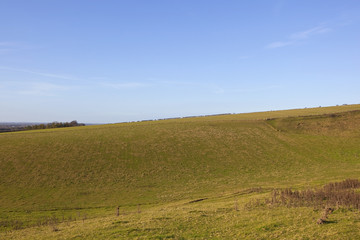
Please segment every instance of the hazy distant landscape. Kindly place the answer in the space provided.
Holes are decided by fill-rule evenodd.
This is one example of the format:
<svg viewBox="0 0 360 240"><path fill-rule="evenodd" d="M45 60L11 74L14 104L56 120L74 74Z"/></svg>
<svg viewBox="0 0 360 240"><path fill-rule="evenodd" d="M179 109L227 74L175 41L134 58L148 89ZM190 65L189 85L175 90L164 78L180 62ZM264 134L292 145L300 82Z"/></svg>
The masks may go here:
<svg viewBox="0 0 360 240"><path fill-rule="evenodd" d="M41 124L39 123L35 123L23 122L25 123L17 122L0 122L0 132L4 132L19 131L23 129L24 127L33 125L37 124Z"/></svg>

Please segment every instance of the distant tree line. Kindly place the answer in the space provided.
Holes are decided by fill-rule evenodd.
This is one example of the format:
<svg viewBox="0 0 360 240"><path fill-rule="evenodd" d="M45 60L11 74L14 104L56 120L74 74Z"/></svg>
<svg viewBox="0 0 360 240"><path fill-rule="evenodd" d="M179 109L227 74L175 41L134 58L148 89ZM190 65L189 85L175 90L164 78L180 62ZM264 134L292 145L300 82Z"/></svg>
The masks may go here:
<svg viewBox="0 0 360 240"><path fill-rule="evenodd" d="M85 124L83 123L78 123L75 119L74 121L68 122L56 122L56 121L51 123L45 124L41 124L28 126L24 127L24 130L29 130L42 129L57 128L70 127L81 126L85 126Z"/></svg>

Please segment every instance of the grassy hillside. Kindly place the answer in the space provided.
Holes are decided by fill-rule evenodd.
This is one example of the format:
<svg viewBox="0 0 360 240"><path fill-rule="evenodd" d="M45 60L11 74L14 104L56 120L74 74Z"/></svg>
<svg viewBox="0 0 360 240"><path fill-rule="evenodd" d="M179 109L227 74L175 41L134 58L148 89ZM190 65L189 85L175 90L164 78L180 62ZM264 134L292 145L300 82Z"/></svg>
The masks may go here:
<svg viewBox="0 0 360 240"><path fill-rule="evenodd" d="M263 238L298 238L308 230L307 238L336 238L330 235L341 233L350 238L360 235L356 227L359 217L350 210L334 213L339 222L318 227L313 220L320 214L310 208L269 208L263 207L245 208L251 199L261 199L268 196L274 188L290 187L300 189L317 186L333 181L360 177L360 105L344 106L190 118L57 129L40 130L0 134L0 233L8 238L74 238L78 237L95 238L158 238L182 239ZM121 216L115 216L115 208L120 207ZM197 199L206 199L201 201L189 203ZM54 223L60 231L54 230Z"/></svg>

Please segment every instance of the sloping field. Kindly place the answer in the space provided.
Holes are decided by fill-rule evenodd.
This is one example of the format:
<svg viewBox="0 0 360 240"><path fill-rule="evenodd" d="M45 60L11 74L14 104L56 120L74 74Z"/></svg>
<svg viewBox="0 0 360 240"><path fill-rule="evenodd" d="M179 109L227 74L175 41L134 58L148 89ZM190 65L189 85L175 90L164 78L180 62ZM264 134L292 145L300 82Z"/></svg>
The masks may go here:
<svg viewBox="0 0 360 240"><path fill-rule="evenodd" d="M294 238L335 238L339 233L349 238L360 236L358 224L360 217L351 210L335 211L333 216L337 216L336 222L318 227L315 223L319 213L310 208L290 208L246 207L252 199L266 198L274 188L290 188L302 189L348 178L360 178L360 105L344 106L203 117L58 129L40 130L0 134L0 237L30 239L67 238L173 239ZM115 216L118 205L120 216Z"/></svg>

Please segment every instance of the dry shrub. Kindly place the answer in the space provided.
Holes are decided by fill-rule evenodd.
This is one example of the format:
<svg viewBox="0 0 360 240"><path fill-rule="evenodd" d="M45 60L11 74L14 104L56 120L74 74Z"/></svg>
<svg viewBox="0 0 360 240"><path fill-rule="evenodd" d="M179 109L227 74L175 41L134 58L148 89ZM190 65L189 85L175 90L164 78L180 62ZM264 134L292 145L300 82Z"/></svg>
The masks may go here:
<svg viewBox="0 0 360 240"><path fill-rule="evenodd" d="M360 191L355 190L360 187L360 181L357 179L346 179L345 181L330 183L321 188L315 189L306 189L301 191L297 190L293 190L289 188L281 190L273 190L271 198L263 200L258 199L250 201L245 205L245 209L250 209L254 207L269 206L305 207L313 207L316 209L324 209L321 217L317 220L317 224L321 224L328 223L327 219L329 214L330 214L336 209L342 208L355 209L360 209Z"/></svg>
<svg viewBox="0 0 360 240"><path fill-rule="evenodd" d="M324 190L328 191L332 191L343 190L359 188L360 186L360 181L357 179L347 179L341 182L330 183L324 186Z"/></svg>
<svg viewBox="0 0 360 240"><path fill-rule="evenodd" d="M0 221L0 231L2 227L6 229L8 228L12 229L17 230L24 228L24 222L23 222L19 220L2 220L4 221Z"/></svg>
<svg viewBox="0 0 360 240"><path fill-rule="evenodd" d="M272 199L265 201L274 205L284 205L289 207L306 206L318 208L323 208L329 206L343 207L350 208L360 209L360 192L356 192L355 189L360 187L360 182L356 179L348 179L341 182L330 183L326 185L322 188L311 190L313 189L308 189L301 191L288 189L280 190L274 190L272 194Z"/></svg>

